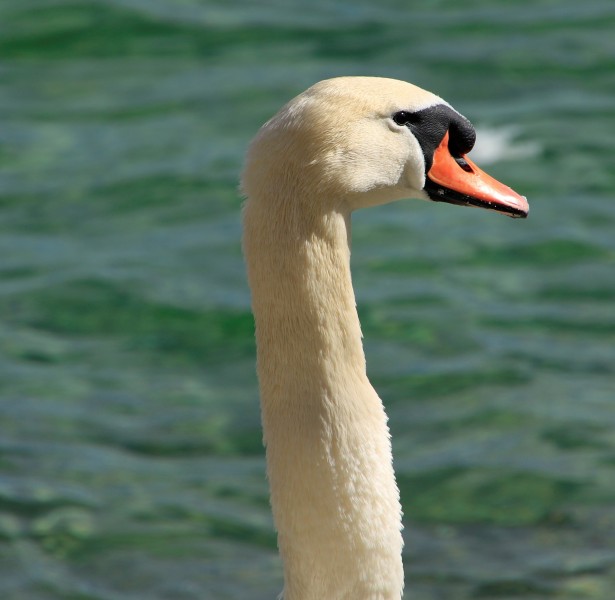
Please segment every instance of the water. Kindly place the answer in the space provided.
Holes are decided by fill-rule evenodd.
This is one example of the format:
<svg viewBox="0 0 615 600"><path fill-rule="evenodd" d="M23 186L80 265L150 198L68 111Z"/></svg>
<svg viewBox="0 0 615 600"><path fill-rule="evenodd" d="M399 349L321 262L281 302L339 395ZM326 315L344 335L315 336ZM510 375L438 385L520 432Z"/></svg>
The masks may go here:
<svg viewBox="0 0 615 600"><path fill-rule="evenodd" d="M532 211L528 221L513 221L488 212L410 201L357 213L353 227L353 269L371 377L389 411L405 517L407 599L612 599L615 582L615 313L615 172L614 168L615 4L606 1L436 2L315 1L308 3L117 0L106 2L24 1L0 4L0 376L0 596L6 600L274 599L282 586L269 509L261 444L249 299L241 259L237 180L245 146L260 125L284 102L317 80L340 74L373 74L407 79L445 97L478 125L481 158L491 173L529 197Z"/></svg>

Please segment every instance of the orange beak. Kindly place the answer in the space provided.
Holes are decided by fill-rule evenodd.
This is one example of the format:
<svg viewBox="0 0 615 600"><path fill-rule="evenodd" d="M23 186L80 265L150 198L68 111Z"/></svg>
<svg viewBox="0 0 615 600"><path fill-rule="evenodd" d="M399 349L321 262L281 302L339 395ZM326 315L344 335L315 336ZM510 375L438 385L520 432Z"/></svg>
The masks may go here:
<svg viewBox="0 0 615 600"><path fill-rule="evenodd" d="M458 158L452 156L448 147L449 137L448 131L439 146L434 152L432 166L428 172L425 189L432 200L479 207L500 212L509 216L525 218L529 212L529 206L526 198L518 194L510 188L493 178L483 171L465 155Z"/></svg>

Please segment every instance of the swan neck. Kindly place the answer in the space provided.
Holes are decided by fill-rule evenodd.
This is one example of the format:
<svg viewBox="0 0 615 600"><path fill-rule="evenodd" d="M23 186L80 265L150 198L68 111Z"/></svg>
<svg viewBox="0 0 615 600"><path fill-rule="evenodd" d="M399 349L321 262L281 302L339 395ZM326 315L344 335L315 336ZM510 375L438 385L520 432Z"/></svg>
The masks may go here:
<svg viewBox="0 0 615 600"><path fill-rule="evenodd" d="M340 599L399 600L403 586L401 558L401 511L392 466L389 432L382 403L368 381L350 270L350 215L342 210L310 211L306 207L323 205L309 199L249 197L244 210L244 246L256 325L257 361L271 503L285 575L284 600Z"/></svg>

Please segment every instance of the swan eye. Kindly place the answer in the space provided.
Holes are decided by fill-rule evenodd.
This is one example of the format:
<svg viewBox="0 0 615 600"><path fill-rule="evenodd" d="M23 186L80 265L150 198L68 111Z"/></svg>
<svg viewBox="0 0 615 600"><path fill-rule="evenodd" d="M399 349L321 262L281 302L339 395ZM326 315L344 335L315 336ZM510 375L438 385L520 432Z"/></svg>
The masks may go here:
<svg viewBox="0 0 615 600"><path fill-rule="evenodd" d="M416 117L412 113L405 111L399 111L392 116L393 121L400 126L405 126L411 123L416 121Z"/></svg>

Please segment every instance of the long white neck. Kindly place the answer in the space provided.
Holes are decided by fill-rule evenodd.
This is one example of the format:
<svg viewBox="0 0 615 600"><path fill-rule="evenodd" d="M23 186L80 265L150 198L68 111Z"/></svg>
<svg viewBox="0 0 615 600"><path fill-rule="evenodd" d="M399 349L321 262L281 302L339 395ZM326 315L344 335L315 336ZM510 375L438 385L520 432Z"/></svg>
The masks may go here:
<svg viewBox="0 0 615 600"><path fill-rule="evenodd" d="M244 212L244 244L255 317L262 416L272 505L285 576L284 600L399 600L403 589L401 510L392 465L390 439L383 405L367 379L359 324L350 274L349 215L343 208L320 212L306 208L322 206L318 199L278 197L249 197Z"/></svg>

